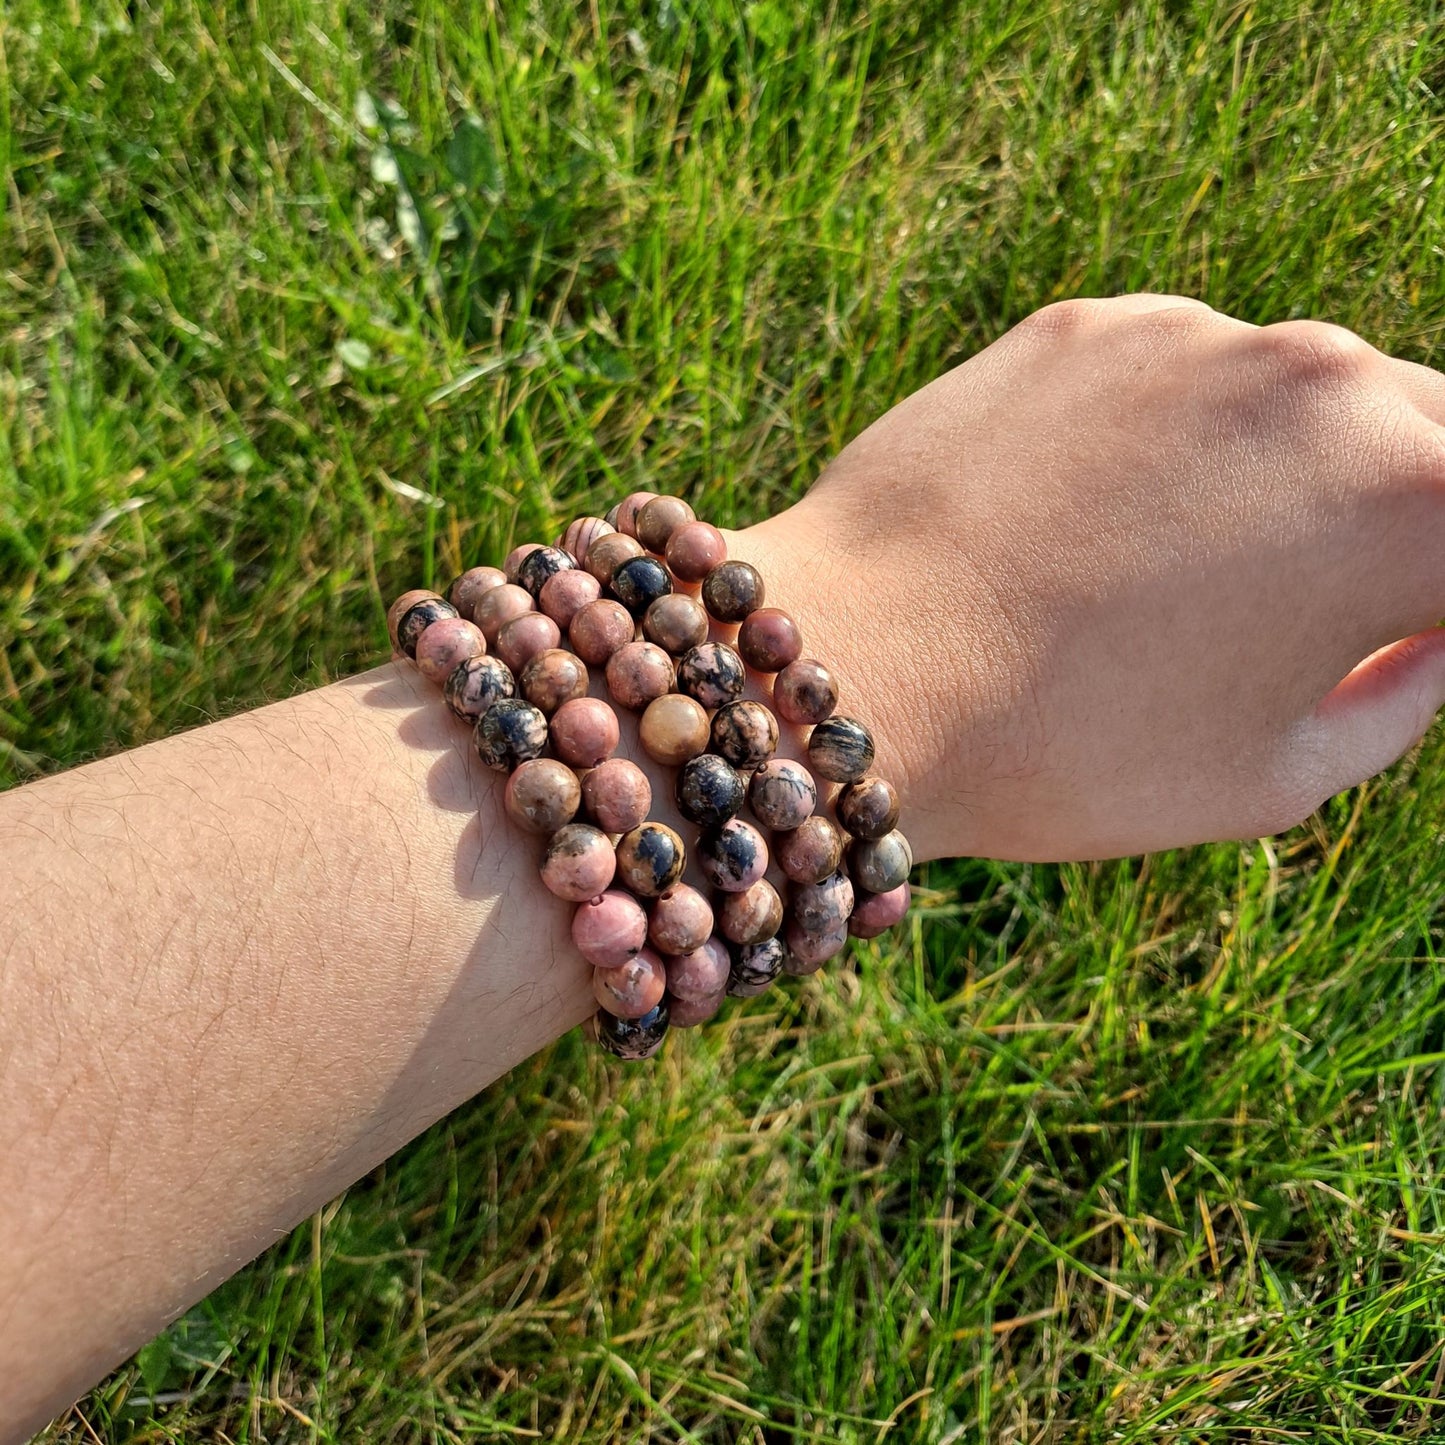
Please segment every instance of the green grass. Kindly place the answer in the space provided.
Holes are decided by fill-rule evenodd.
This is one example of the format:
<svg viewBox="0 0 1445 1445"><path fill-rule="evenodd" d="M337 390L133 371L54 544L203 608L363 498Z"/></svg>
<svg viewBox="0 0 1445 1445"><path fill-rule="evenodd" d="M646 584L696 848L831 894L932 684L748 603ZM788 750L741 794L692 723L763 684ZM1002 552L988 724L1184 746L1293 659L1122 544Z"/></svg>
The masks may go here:
<svg viewBox="0 0 1445 1445"><path fill-rule="evenodd" d="M1135 289L1183 290L1253 320L1322 315L1414 360L1438 360L1445 309L1441 16L1417 3L886 4L851 6L338 0L9 0L0 18L0 348L0 783L11 783L345 674L381 657L383 598L457 571L642 482L687 493L714 519L743 523L784 503L869 419L1051 298ZM213 1295L43 1436L44 1440L1119 1441L1445 1440L1445 868L1445 751L1434 738L1386 778L1337 801L1287 838L1093 866L1028 867L971 860L928 868L911 932L673 1042L657 1066L623 1071L573 1036L446 1120Z"/></svg>

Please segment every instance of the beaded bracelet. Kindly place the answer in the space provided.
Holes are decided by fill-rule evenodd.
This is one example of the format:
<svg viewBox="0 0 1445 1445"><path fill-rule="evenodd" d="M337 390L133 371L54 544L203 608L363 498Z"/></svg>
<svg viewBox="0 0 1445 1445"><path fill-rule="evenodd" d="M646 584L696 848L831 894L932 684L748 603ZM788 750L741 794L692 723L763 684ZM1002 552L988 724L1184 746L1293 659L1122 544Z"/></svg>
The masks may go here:
<svg viewBox="0 0 1445 1445"><path fill-rule="evenodd" d="M875 744L861 721L836 715L837 689L825 665L802 655L802 634L787 613L764 605L764 580L749 563L727 559L724 537L680 499L637 491L606 516L575 519L553 546L522 544L498 567L474 567L453 581L446 599L425 589L403 593L387 612L392 646L440 686L451 713L472 727L475 749L488 766L507 773L504 810L516 825L547 840L540 873L549 891L575 904L572 941L594 968L594 1037L618 1058L641 1059L658 1052L670 1027L692 1027L713 1016L724 998L759 995L781 975L812 974L854 937L874 938L903 919L910 902L911 849L897 826L900 800L890 782L870 774ZM616 755L621 730L612 705L590 694L590 667L602 667L612 701L638 714L641 745L654 762L677 769L674 798L683 817L699 827L695 856L713 897L680 881L688 851L676 831L649 817L653 790L641 767ZM807 728L807 767L776 754L778 721L766 704L742 697L748 669L772 679L772 706L786 722ZM789 881L788 907L765 876L771 856ZM826 816L815 777L841 786ZM733 644L712 638L713 623L738 628ZM739 816L746 804L760 828Z"/></svg>

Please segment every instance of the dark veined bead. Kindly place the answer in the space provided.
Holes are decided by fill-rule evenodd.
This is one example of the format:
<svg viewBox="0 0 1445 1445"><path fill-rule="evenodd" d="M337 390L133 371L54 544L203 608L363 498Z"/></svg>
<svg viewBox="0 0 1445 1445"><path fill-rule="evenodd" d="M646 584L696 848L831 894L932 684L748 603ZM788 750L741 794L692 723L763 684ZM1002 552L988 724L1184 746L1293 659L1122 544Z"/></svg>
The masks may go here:
<svg viewBox="0 0 1445 1445"><path fill-rule="evenodd" d="M732 961L726 992L732 997L750 997L763 993L783 970L787 950L782 940L774 936L756 943L734 947L730 950Z"/></svg>
<svg viewBox="0 0 1445 1445"><path fill-rule="evenodd" d="M595 1026L598 1043L610 1053L622 1060L640 1060L652 1056L662 1046L669 1028L670 1014L668 1002L665 996L649 1012L636 1019L621 1019L599 1007L595 1017Z"/></svg>
<svg viewBox="0 0 1445 1445"><path fill-rule="evenodd" d="M496 771L510 772L522 762L540 757L548 744L549 732L547 719L541 711L520 698L507 698L494 703L479 719L474 734L475 747L481 760Z"/></svg>
<svg viewBox="0 0 1445 1445"><path fill-rule="evenodd" d="M558 547L542 546L528 553L521 561L517 568L517 583L527 591L535 602L540 596L542 588L550 578L560 572L573 569L577 564L570 554Z"/></svg>
<svg viewBox="0 0 1445 1445"><path fill-rule="evenodd" d="M761 575L748 563L736 560L729 560L714 568L705 579L702 586L702 601L709 614L717 621L725 623L742 623L748 615L762 606L764 599L764 584Z"/></svg>
<svg viewBox="0 0 1445 1445"><path fill-rule="evenodd" d="M611 576L610 590L635 618L641 618L653 602L673 591L671 575L664 564L653 557L639 556L619 564Z"/></svg>
<svg viewBox="0 0 1445 1445"><path fill-rule="evenodd" d="M439 597L431 597L416 603L403 614L397 625L397 646L408 658L415 659L416 645L423 631L434 622L447 618L454 618L460 615L457 609L450 603Z"/></svg>
<svg viewBox="0 0 1445 1445"><path fill-rule="evenodd" d="M717 827L736 815L742 808L746 794L746 786L742 777L726 760L714 754L706 753L688 760L679 771L676 786L676 799L679 810L687 820L705 828Z"/></svg>
<svg viewBox="0 0 1445 1445"><path fill-rule="evenodd" d="M474 723L497 701L516 696L516 680L511 670L499 658L483 655L467 659L457 666L443 685L443 696L448 708L460 721Z"/></svg>
<svg viewBox="0 0 1445 1445"><path fill-rule="evenodd" d="M829 781L847 783L861 779L873 763L875 752L873 739L867 728L858 720L836 715L825 719L814 727L808 742L808 758L814 772Z"/></svg>

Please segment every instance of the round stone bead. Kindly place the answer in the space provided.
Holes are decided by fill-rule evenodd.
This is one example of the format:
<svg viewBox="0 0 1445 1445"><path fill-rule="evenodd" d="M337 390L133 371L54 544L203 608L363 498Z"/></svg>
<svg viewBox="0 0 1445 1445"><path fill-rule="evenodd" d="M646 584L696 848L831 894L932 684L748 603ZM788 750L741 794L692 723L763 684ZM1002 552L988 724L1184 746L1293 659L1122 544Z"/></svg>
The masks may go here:
<svg viewBox="0 0 1445 1445"><path fill-rule="evenodd" d="M676 998L692 1002L701 1001L724 992L731 970L731 956L723 941L715 937L709 937L694 949L682 955L665 959L668 992Z"/></svg>
<svg viewBox="0 0 1445 1445"><path fill-rule="evenodd" d="M559 829L548 842L541 869L543 883L553 894L568 901L579 903L595 898L607 891L615 876L617 861L614 849L606 834L585 824L571 823Z"/></svg>
<svg viewBox="0 0 1445 1445"><path fill-rule="evenodd" d="M677 779L675 797L679 810L687 820L705 828L718 826L735 816L742 808L747 788L742 777L726 760L715 754L704 753L683 764Z"/></svg>
<svg viewBox="0 0 1445 1445"><path fill-rule="evenodd" d="M612 1014L604 1008L599 1008L593 1023L598 1043L607 1051L622 1060L633 1061L649 1058L658 1052L665 1040L669 1028L670 1011L666 996L648 1013L637 1019L624 1019Z"/></svg>
<svg viewBox="0 0 1445 1445"><path fill-rule="evenodd" d="M856 781L866 774L874 759L874 742L868 730L860 721L840 716L831 716L815 726L808 742L808 755L813 771L829 781L847 783Z"/></svg>
<svg viewBox="0 0 1445 1445"><path fill-rule="evenodd" d="M844 787L835 801L836 815L843 828L854 837L869 840L881 838L895 828L900 814L900 803L896 790L886 779L874 776L863 778Z"/></svg>
<svg viewBox="0 0 1445 1445"><path fill-rule="evenodd" d="M710 616L722 623L741 623L749 614L762 606L764 599L764 583L758 571L746 562L733 560L722 563L708 574L702 585L702 600Z"/></svg>
<svg viewBox="0 0 1445 1445"><path fill-rule="evenodd" d="M784 831L795 829L814 812L817 801L817 790L811 775L801 764L788 759L772 758L757 768L749 781L748 800L755 817L768 829Z"/></svg>
<svg viewBox="0 0 1445 1445"><path fill-rule="evenodd" d="M855 904L854 887L847 874L839 869L816 884L794 884L790 891L789 913L800 927L810 932L819 933L835 929L845 929Z"/></svg>
<svg viewBox="0 0 1445 1445"><path fill-rule="evenodd" d="M509 583L486 591L477 601L473 610L473 619L481 630L490 646L495 644L499 631L504 624L533 610L533 601L530 595L521 587Z"/></svg>
<svg viewBox="0 0 1445 1445"><path fill-rule="evenodd" d="M506 579L509 584L517 584L521 564L531 553L540 549L543 544L532 542L519 544L512 549L504 560L503 568Z"/></svg>
<svg viewBox="0 0 1445 1445"><path fill-rule="evenodd" d="M556 573L543 584L538 601L541 611L554 620L565 633L581 608L601 597L601 585L594 576L578 568L573 568Z"/></svg>
<svg viewBox="0 0 1445 1445"><path fill-rule="evenodd" d="M555 544L570 555L580 564L586 557L592 543L602 536L613 534L616 528L602 517L588 516L574 519Z"/></svg>
<svg viewBox="0 0 1445 1445"><path fill-rule="evenodd" d="M791 617L778 608L758 608L745 618L738 633L737 649L747 664L762 673L776 673L799 658L802 646L801 632Z"/></svg>
<svg viewBox="0 0 1445 1445"><path fill-rule="evenodd" d="M639 725L639 738L644 749L653 760L666 766L677 767L707 750L709 742L709 721L706 711L695 700L679 693L666 693L649 703L643 713Z"/></svg>
<svg viewBox="0 0 1445 1445"><path fill-rule="evenodd" d="M745 685L746 675L743 661L735 649L724 643L707 642L693 648L684 655L678 665L676 678L678 690L692 697L709 710L719 708L739 697Z"/></svg>
<svg viewBox="0 0 1445 1445"><path fill-rule="evenodd" d="M850 870L858 886L870 893L886 894L906 882L912 867L911 847L903 834L896 829L880 838L856 840L849 851Z"/></svg>
<svg viewBox="0 0 1445 1445"><path fill-rule="evenodd" d="M459 664L448 677L443 687L443 698L452 714L463 722L474 723L497 701L514 697L516 693L516 682L513 674L501 660L492 656L477 655Z"/></svg>
<svg viewBox="0 0 1445 1445"><path fill-rule="evenodd" d="M671 829L656 821L647 821L625 834L617 845L617 867L619 880L640 897L657 898L678 880L685 865L685 852L681 838Z"/></svg>
<svg viewBox="0 0 1445 1445"><path fill-rule="evenodd" d="M620 533L637 538L637 519L640 512L648 503L656 498L658 494L648 491L636 491L631 493L619 504L614 524Z"/></svg>
<svg viewBox="0 0 1445 1445"><path fill-rule="evenodd" d="M837 686L828 669L815 659L799 658L785 666L775 677L773 685L773 704L779 716L791 723L802 725L816 725L833 714L838 702Z"/></svg>
<svg viewBox="0 0 1445 1445"><path fill-rule="evenodd" d="M654 903L647 931L651 941L663 954L684 956L702 947L712 934L714 923L714 912L706 897L696 889L684 883L676 883L661 894ZM725 980L725 976L703 992L711 992L722 987Z"/></svg>
<svg viewBox="0 0 1445 1445"><path fill-rule="evenodd" d="M439 597L434 596L420 600L402 614L397 624L396 634L398 650L411 659L415 660L417 644L423 632L429 627L439 621L458 617L458 612L450 603Z"/></svg>
<svg viewBox="0 0 1445 1445"><path fill-rule="evenodd" d="M672 592L672 580L665 566L654 558L643 556L626 560L615 569L609 589L636 619L642 617L653 602Z"/></svg>
<svg viewBox="0 0 1445 1445"><path fill-rule="evenodd" d="M772 937L753 944L739 946L731 949L731 967L726 993L734 997L749 997L764 993L782 971L787 952L781 939Z"/></svg>
<svg viewBox="0 0 1445 1445"><path fill-rule="evenodd" d="M522 561L517 570L517 583L523 587L535 601L540 598L541 589L550 578L561 572L574 569L577 565L570 554L560 548L543 546L532 551Z"/></svg>
<svg viewBox="0 0 1445 1445"><path fill-rule="evenodd" d="M638 511L636 519L636 537L649 551L660 556L664 554L669 540L677 529L697 519L692 507L681 498L663 495L655 497Z"/></svg>
<svg viewBox="0 0 1445 1445"><path fill-rule="evenodd" d="M398 641L397 630L401 618L414 606L423 601L436 598L438 594L430 589L411 589L399 595L388 609L387 618L388 635L394 651L401 651Z"/></svg>
<svg viewBox="0 0 1445 1445"><path fill-rule="evenodd" d="M634 763L626 759L610 757L587 772L582 782L583 801L588 813L600 828L611 834L628 833L647 819L652 804L652 789L646 774Z"/></svg>
<svg viewBox="0 0 1445 1445"><path fill-rule="evenodd" d="M870 939L878 936L901 921L908 911L911 899L910 885L906 881L894 889L882 894L861 894L848 921L849 932L859 938Z"/></svg>
<svg viewBox="0 0 1445 1445"><path fill-rule="evenodd" d="M490 566L479 566L466 570L455 579L448 590L448 597L463 618L474 620L474 606L486 592L507 582L506 574L502 569Z"/></svg>
<svg viewBox="0 0 1445 1445"><path fill-rule="evenodd" d="M757 767L773 755L778 743L778 726L770 710L763 704L750 700L737 700L722 706L713 716L711 726L711 742L713 750L722 756L736 768L746 770Z"/></svg>
<svg viewBox="0 0 1445 1445"><path fill-rule="evenodd" d="M725 894L718 909L718 927L723 936L733 943L742 945L758 943L776 935L782 923L784 912L783 901L771 883L763 878L744 891Z"/></svg>
<svg viewBox="0 0 1445 1445"><path fill-rule="evenodd" d="M522 696L550 718L567 701L587 696L590 676L585 663L573 653L563 648L554 647L537 653L525 665L518 677L518 684Z"/></svg>
<svg viewBox="0 0 1445 1445"><path fill-rule="evenodd" d="M595 968L593 978L594 996L604 1009L618 1018L641 1018L661 1002L666 988L666 973L662 958L651 949L645 947L636 955L616 968Z"/></svg>
<svg viewBox="0 0 1445 1445"><path fill-rule="evenodd" d="M786 924L784 934L787 950L784 967L790 975L803 976L814 972L846 946L848 935L846 922L835 924L820 930L804 928L795 918Z"/></svg>
<svg viewBox="0 0 1445 1445"><path fill-rule="evenodd" d="M583 564L585 570L595 577L604 588L610 585L615 570L621 563L644 554L644 549L636 539L621 532L614 532L596 540L589 549Z"/></svg>
<svg viewBox="0 0 1445 1445"><path fill-rule="evenodd" d="M548 836L573 820L581 804L581 786L573 770L559 760L538 757L521 763L509 777L504 792L504 806L509 818L527 832Z"/></svg>
<svg viewBox="0 0 1445 1445"><path fill-rule="evenodd" d="M573 915L571 933L574 944L585 959L597 968L619 968L641 952L647 941L647 916L645 910L630 894L618 889L609 889L596 897L580 903Z"/></svg>
<svg viewBox="0 0 1445 1445"><path fill-rule="evenodd" d="M676 1028L696 1027L716 1015L726 996L725 990L719 990L716 994L706 999L694 1001L667 997L671 1013L671 1027Z"/></svg>
<svg viewBox="0 0 1445 1445"><path fill-rule="evenodd" d="M539 757L546 747L548 739L548 723L542 712L523 700L515 697L497 701L478 719L474 734L474 742L479 756L486 765L498 771L510 771L523 762Z"/></svg>
<svg viewBox="0 0 1445 1445"><path fill-rule="evenodd" d="M738 818L732 818L715 828L702 830L696 846L698 862L703 873L714 886L728 893L745 891L761 879L769 864L767 844L758 829Z"/></svg>
<svg viewBox="0 0 1445 1445"><path fill-rule="evenodd" d="M696 599L684 593L672 593L658 598L650 604L642 620L643 635L673 656L680 656L707 641L709 624L706 612Z"/></svg>
<svg viewBox="0 0 1445 1445"><path fill-rule="evenodd" d="M530 612L507 621L498 631L494 651L518 676L534 657L543 652L560 648L561 632L555 620L539 612Z"/></svg>
<svg viewBox="0 0 1445 1445"><path fill-rule="evenodd" d="M603 699L583 696L561 703L551 719L549 731L553 749L560 758L575 768L594 768L611 758L621 740L618 720L612 707Z"/></svg>
<svg viewBox="0 0 1445 1445"><path fill-rule="evenodd" d="M775 835L773 841L773 855L789 879L798 883L818 883L836 871L841 863L845 840L844 836L834 823L824 815L815 813L792 831Z"/></svg>
<svg viewBox="0 0 1445 1445"><path fill-rule="evenodd" d="M702 521L690 521L677 528L667 542L665 556L668 566L679 580L694 583L703 581L707 575L727 559L726 541L718 528Z"/></svg>
<svg viewBox="0 0 1445 1445"><path fill-rule="evenodd" d="M486 642L480 630L471 622L462 617L442 618L424 630L416 643L416 661L419 669L428 680L442 685L460 663L471 657L485 654Z"/></svg>
<svg viewBox="0 0 1445 1445"><path fill-rule="evenodd" d="M606 665L606 680L613 699L620 705L634 711L641 711L653 700L671 691L675 680L675 670L671 658L655 644L643 641L632 641L621 647L608 658Z"/></svg>
<svg viewBox="0 0 1445 1445"><path fill-rule="evenodd" d="M614 599L598 599L583 606L572 619L568 631L569 642L578 655L589 665L603 666L615 652L633 640L635 632L634 620L624 607Z"/></svg>

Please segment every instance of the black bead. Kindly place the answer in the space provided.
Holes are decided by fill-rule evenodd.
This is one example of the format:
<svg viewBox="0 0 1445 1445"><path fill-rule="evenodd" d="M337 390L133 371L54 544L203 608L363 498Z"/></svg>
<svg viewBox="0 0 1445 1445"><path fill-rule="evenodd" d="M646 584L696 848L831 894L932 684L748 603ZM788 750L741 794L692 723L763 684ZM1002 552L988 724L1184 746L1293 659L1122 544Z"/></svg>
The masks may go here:
<svg viewBox="0 0 1445 1445"><path fill-rule="evenodd" d="M670 1012L666 996L649 1012L636 1019L622 1019L599 1007L595 1020L598 1041L607 1051L623 1060L642 1060L657 1052L664 1041L669 1028Z"/></svg>
<svg viewBox="0 0 1445 1445"><path fill-rule="evenodd" d="M717 827L741 811L746 793L746 786L742 777L726 760L714 754L704 753L687 761L679 771L676 787L676 799L679 810L686 819L705 828Z"/></svg>
<svg viewBox="0 0 1445 1445"><path fill-rule="evenodd" d="M577 564L568 553L557 547L542 546L527 554L517 568L517 583L525 589L536 602L539 598L542 587L550 577L562 571L574 569Z"/></svg>
<svg viewBox="0 0 1445 1445"><path fill-rule="evenodd" d="M525 700L513 697L496 701L478 720L474 734L475 747L482 761L495 770L509 772L523 762L541 756L547 745L549 736L548 723L544 714Z"/></svg>
<svg viewBox="0 0 1445 1445"><path fill-rule="evenodd" d="M416 604L404 613L397 626L398 649L414 661L417 641L425 628L435 621L460 616L458 610L450 603L440 598L428 598Z"/></svg>
<svg viewBox="0 0 1445 1445"><path fill-rule="evenodd" d="M640 618L657 598L670 594L673 590L671 574L663 563L652 557L638 556L627 560L617 567L613 574L610 586L612 593L629 611L634 617Z"/></svg>
<svg viewBox="0 0 1445 1445"><path fill-rule="evenodd" d="M773 937L754 944L730 946L731 966L726 992L731 997L754 997L766 990L782 971L787 954L785 945L779 937Z"/></svg>
<svg viewBox="0 0 1445 1445"><path fill-rule="evenodd" d="M711 747L737 769L751 770L768 760L776 750L779 738L777 723L769 709L761 703L751 700L736 700L719 708L711 722Z"/></svg>

